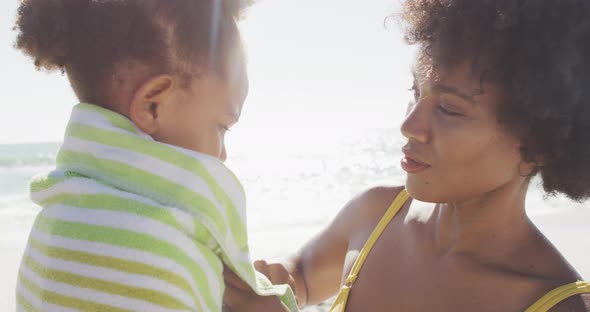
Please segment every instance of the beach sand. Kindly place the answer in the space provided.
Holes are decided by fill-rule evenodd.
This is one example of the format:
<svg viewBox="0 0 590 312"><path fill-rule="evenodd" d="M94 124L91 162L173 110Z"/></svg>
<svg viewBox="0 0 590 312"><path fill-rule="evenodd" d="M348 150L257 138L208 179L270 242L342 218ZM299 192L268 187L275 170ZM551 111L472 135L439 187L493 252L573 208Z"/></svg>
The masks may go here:
<svg viewBox="0 0 590 312"><path fill-rule="evenodd" d="M560 250L583 277L590 280L590 228L587 224L590 220L590 209L571 209L563 212L533 215L532 219L546 235ZM254 259L260 259L279 260L287 257L309 239L321 230L324 224L314 224L288 228L274 228L270 230L255 229L250 232L251 249ZM0 268L0 274L3 278L0 282L0 303L1 311L15 311L15 287L18 267L28 232L28 227L24 229L27 225L22 223L20 232L14 231L7 233L0 234L0 245L2 264ZM305 312L312 312L327 311L329 307L329 302L318 306L306 308Z"/></svg>

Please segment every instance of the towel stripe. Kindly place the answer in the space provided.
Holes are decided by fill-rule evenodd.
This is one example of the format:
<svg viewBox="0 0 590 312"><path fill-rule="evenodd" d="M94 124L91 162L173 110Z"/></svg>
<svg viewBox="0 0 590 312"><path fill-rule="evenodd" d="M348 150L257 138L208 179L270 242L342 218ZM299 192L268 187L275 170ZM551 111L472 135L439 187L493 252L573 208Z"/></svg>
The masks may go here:
<svg viewBox="0 0 590 312"><path fill-rule="evenodd" d="M141 134L139 130L131 123L130 123L128 119L123 116L117 114L113 114L109 111L97 106L84 103L82 103L77 106L78 109L74 111L73 119L79 120L75 114L79 112L84 112L84 111L96 113L103 117L106 120L116 129L123 129L133 134L137 135Z"/></svg>
<svg viewBox="0 0 590 312"><path fill-rule="evenodd" d="M221 279L215 280L216 279L209 280L206 273L211 271L218 272L218 276L221 278L222 266L218 259L206 248L202 248L202 256L206 257L209 263L197 263L195 259L190 258L183 250L174 245L155 237L146 234L113 228L58 220L47 218L40 214L35 223L35 228L50 234L81 240L86 240L92 242L99 242L139 250L169 258L182 265L191 273L194 281L197 285L211 311L215 311L216 304L213 300L212 290L217 290L223 287L213 287L222 284ZM214 281L216 285L209 285Z"/></svg>
<svg viewBox="0 0 590 312"><path fill-rule="evenodd" d="M34 295L44 301L60 306L77 309L83 311L119 312L129 312L130 310L125 309L80 299L73 297L60 294L54 291L44 289L36 285L42 283L35 283L25 276L26 269L22 267L19 276L19 283Z"/></svg>
<svg viewBox="0 0 590 312"><path fill-rule="evenodd" d="M187 307L193 305L194 298L190 296L188 292L162 280L156 276L140 275L99 267L86 265L81 263L66 261L49 257L39 252L33 248L27 250L25 256L36 262L43 266L47 270L52 270L66 274L70 274L83 277L89 280L95 280L107 286L109 282L118 287L125 287L129 289L147 289L148 285L150 291L164 294L181 304ZM116 291L114 286L111 290ZM69 284L81 286L74 283ZM77 283L82 280L76 280ZM135 299L141 299L140 296Z"/></svg>
<svg viewBox="0 0 590 312"><path fill-rule="evenodd" d="M211 156L158 142L141 132L127 117L97 106L82 103L75 107L66 131L66 137L57 157L57 168L48 174L34 178L30 187L32 200L43 208L36 218L20 268L16 299L20 311L144 311L157 312L198 311L221 312L224 289L223 276L224 265L234 271L261 296L279 296L291 311L298 311L292 292L286 285L273 286L266 277L256 273L251 262L248 245L245 192L238 179L222 162Z"/></svg>
<svg viewBox="0 0 590 312"><path fill-rule="evenodd" d="M48 280L71 285L86 289L92 289L110 294L117 295L134 299L139 299L156 304L165 308L181 310L188 310L187 306L181 302L167 294L156 290L130 286L103 280L95 278L91 278L45 267L33 259L30 255L25 255L23 263L28 269L40 276Z"/></svg>
<svg viewBox="0 0 590 312"><path fill-rule="evenodd" d="M96 158L113 161L121 163L125 163L137 169L157 176L179 185L191 191L198 193L217 206L219 206L218 210L223 213L221 205L214 196L206 183L200 176L154 157L144 154L99 143L74 138L70 138L67 142L62 145L61 152L85 153L90 154Z"/></svg>
<svg viewBox="0 0 590 312"><path fill-rule="evenodd" d="M229 197L219 185L198 159L179 152L171 153L169 147L161 144L145 144L137 139L137 137L118 133L75 123L68 125L68 136L89 141L117 147L148 155L152 157L157 158L186 170L202 178L207 184L219 202L225 206L230 216L239 216L236 210L235 205ZM233 220L230 217L231 228L234 238L240 246L246 245L247 241L238 234L245 230L245 225L239 220ZM60 161L58 156L58 166L66 165L67 161ZM189 202L188 206L191 206Z"/></svg>
<svg viewBox="0 0 590 312"><path fill-rule="evenodd" d="M145 193L156 194L162 194L160 199L162 203L170 205L175 203L170 199L174 197L176 202L181 203L188 209L195 209L193 207L197 207L198 211L188 211L195 214L202 215L205 220L210 219L221 232L221 240L226 241L227 226L224 222L224 218L215 205L197 193L192 192L182 186L160 177L121 162L99 159L90 154L62 151L58 157L58 161L62 161L66 162L70 159L76 159L77 162L94 169L87 173L113 181L117 181L117 178L109 178L110 170L115 170L128 172L128 176L124 178L128 181L121 181L119 186L128 185L126 188L139 194Z"/></svg>
<svg viewBox="0 0 590 312"><path fill-rule="evenodd" d="M183 227L178 223L174 215L168 210L121 197L107 194L102 195L94 194L87 195L69 194L62 194L45 200L43 204L47 206L58 204L86 209L92 209L108 211L125 213L142 217L148 218L152 220L174 228L179 231L183 231Z"/></svg>
<svg viewBox="0 0 590 312"><path fill-rule="evenodd" d="M30 236L33 243L36 239L59 253L62 250L70 250L74 249L95 258L93 260L98 261L102 258L109 259L115 257L120 261L133 265L133 263L138 262L147 267L156 267L182 277L191 287L193 295L197 298L197 307L200 307L200 303L205 301L199 288L192 277L193 275L187 268L175 261L169 258L156 255L141 251L103 243L97 243L79 240L74 240L57 236L53 236L40 231L34 228ZM207 311L200 308L196 311ZM109 262L109 265L117 265ZM32 247L30 243L29 248Z"/></svg>
<svg viewBox="0 0 590 312"><path fill-rule="evenodd" d="M24 297L26 292L27 293L29 292L28 291L22 287L19 287L19 289L17 289L17 311L35 312L38 310Z"/></svg>
<svg viewBox="0 0 590 312"><path fill-rule="evenodd" d="M189 238L175 229L146 218L142 218L134 215L128 214L90 209L82 209L75 207L69 207L61 205L57 205L45 210L41 215L47 219L64 221L73 224L101 229L115 229L132 233L152 238L156 238L152 235L157 232L158 236L159 245L166 244L188 258L195 260L209 267L214 267L218 265L216 257L207 257L211 252L203 249L200 244ZM216 276L211 272L205 271L209 280L214 281ZM125 241L134 239L134 237L117 237L121 241ZM211 283L210 287L215 289L220 285ZM63 216L55 215L54 211L58 211ZM147 246L148 250L154 249L152 246ZM78 233L77 237L81 237Z"/></svg>
<svg viewBox="0 0 590 312"><path fill-rule="evenodd" d="M95 268L103 268L128 273L120 277L127 279L127 282L135 282L135 279L141 280L141 278L127 276L130 275L146 276L152 278L161 280L183 291L190 296L193 301L199 301L193 294L191 285L179 275L166 270L135 261L129 261L112 257L106 257L93 254L59 248L51 247L40 242L31 238L30 245L31 249L44 255L49 258L54 258L54 261L47 261L47 263L53 262L57 260L63 260L64 271L68 265L73 266L80 264L86 266L86 270L87 274L97 270ZM104 274L101 276L116 276L116 274Z"/></svg>

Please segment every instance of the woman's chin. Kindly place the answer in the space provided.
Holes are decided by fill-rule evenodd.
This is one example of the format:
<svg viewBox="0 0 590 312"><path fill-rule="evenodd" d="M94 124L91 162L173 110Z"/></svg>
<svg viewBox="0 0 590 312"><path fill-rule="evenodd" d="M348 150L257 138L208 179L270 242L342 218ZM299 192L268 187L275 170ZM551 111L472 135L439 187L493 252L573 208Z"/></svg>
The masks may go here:
<svg viewBox="0 0 590 312"><path fill-rule="evenodd" d="M444 196L440 196L438 188L433 184L428 182L422 181L417 181L411 177L406 178L406 190L411 197L416 200L423 202L432 203L440 203Z"/></svg>

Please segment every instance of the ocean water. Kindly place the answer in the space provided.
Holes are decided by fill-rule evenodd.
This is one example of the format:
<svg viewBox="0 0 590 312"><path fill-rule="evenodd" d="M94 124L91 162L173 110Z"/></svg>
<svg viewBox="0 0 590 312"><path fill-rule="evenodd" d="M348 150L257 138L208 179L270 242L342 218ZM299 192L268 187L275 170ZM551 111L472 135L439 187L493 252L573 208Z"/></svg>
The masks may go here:
<svg viewBox="0 0 590 312"><path fill-rule="evenodd" d="M0 246L4 247L6 246L18 248L23 245L30 227L39 209L29 201L28 187L29 180L35 175L48 170L55 164L55 156L60 144L50 144L18 145L0 145Z"/></svg>
<svg viewBox="0 0 590 312"><path fill-rule="evenodd" d="M369 130L351 135L342 135L343 139L335 141L332 134L311 138L292 133L292 138L285 142L273 144L244 144L242 140L233 145L229 143L230 156L226 164L240 178L247 192L248 199L250 228L254 231L264 229L313 224L325 224L341 207L348 199L366 187L386 180L390 184L400 184L403 180L403 173L398 165L402 141L398 139L397 130ZM0 233L12 232L30 224L38 210L28 197L28 185L32 176L52 170L60 143L0 145L0 213L1 219Z"/></svg>
<svg viewBox="0 0 590 312"><path fill-rule="evenodd" d="M374 185L398 185L404 182L404 173L400 167L399 162L404 141L397 129L372 129L361 131L344 131L340 129L329 134L317 135L293 133L281 142L267 143L245 142L241 139L228 143L230 155L226 164L240 178L247 192L249 225L251 231L260 231L275 228L295 227L326 224L351 197ZM0 232L0 236L8 232L19 231L31 223L38 209L28 198L28 182L34 175L52 170L60 143L0 145ZM527 201L530 215L554 214L567 209L582 209L585 205L572 202L562 197L545 198L539 186L539 180L534 180Z"/></svg>
<svg viewBox="0 0 590 312"><path fill-rule="evenodd" d="M297 129L280 133L281 141L274 141L272 135L262 133L245 137L237 135L228 140L229 156L227 166L235 172L245 187L248 199L248 219L251 249L254 258L272 259L285 257L294 252L307 240L329 222L347 201L364 190L377 185L402 185L405 175L399 164L404 141L397 129L375 129L363 130L337 129L329 131L303 133ZM4 254L0 274L7 277L0 285L0 305L14 311L14 288L19 261L31 226L39 209L29 200L28 183L34 175L52 170L60 143L0 145L0 254ZM584 276L590 276L589 254L590 244L585 240L573 240L569 237L588 237L590 231L586 225L590 217L587 205L574 203L562 197L545 198L537 180L534 180L527 198L528 212L535 222L539 221L541 228L580 272ZM305 310L310 312L327 311L328 303Z"/></svg>

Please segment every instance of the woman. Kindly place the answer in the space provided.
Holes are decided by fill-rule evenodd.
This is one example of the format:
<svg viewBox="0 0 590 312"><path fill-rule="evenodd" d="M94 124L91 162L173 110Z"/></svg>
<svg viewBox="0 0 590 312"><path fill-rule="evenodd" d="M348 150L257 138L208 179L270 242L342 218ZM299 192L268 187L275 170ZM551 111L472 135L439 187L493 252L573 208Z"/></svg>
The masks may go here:
<svg viewBox="0 0 590 312"><path fill-rule="evenodd" d="M400 130L408 142L403 148L402 166L407 172L406 187L382 187L369 190L350 202L327 228L304 246L296 256L283 265L258 262L256 267L276 282L292 281L301 305L310 305L323 301L340 292L331 311L590 311L590 285L579 281L581 277L526 216L525 199L531 178L540 173L547 194L564 194L575 201L585 201L590 195L590 102L590 2L583 0L558 1L540 0L407 0L401 16L408 42L419 45L420 50L414 70L414 101ZM255 297L229 272L225 280L230 284L224 301L234 311L282 311L271 307L277 300Z"/></svg>

